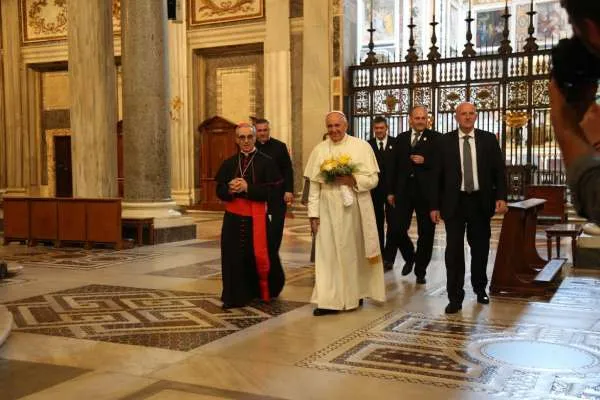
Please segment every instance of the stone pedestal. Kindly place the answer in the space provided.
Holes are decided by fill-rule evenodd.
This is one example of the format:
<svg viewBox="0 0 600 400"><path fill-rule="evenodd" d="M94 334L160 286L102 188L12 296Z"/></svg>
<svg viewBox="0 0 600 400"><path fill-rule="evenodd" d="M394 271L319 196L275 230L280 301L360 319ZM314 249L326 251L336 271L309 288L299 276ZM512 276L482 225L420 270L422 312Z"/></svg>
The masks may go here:
<svg viewBox="0 0 600 400"><path fill-rule="evenodd" d="M168 48L166 1L122 0L122 59L123 81L123 138L125 189L123 207L123 218L155 218L155 234L160 238L162 229L179 230L182 234L177 236L176 240L195 239L195 225L192 233L191 220L181 217L171 196L171 129Z"/></svg>
<svg viewBox="0 0 600 400"><path fill-rule="evenodd" d="M73 177L73 197L103 198L117 196L117 145L116 124L117 120L116 73L113 45L112 16L112 2L70 0L68 4L69 9L68 18L69 77L71 105L70 110Z"/></svg>
<svg viewBox="0 0 600 400"><path fill-rule="evenodd" d="M9 335L12 328L13 321L13 317L11 313L7 309L5 306L0 305L0 346L5 342Z"/></svg>

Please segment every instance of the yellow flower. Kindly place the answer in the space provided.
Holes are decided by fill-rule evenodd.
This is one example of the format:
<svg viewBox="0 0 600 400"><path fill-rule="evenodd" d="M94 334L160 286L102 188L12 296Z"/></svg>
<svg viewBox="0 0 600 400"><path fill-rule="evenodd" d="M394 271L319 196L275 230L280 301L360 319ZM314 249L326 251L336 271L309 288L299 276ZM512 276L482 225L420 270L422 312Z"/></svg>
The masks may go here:
<svg viewBox="0 0 600 400"><path fill-rule="evenodd" d="M351 159L351 157L350 156L346 154L343 154L338 157L338 161L340 165L347 165L350 163Z"/></svg>

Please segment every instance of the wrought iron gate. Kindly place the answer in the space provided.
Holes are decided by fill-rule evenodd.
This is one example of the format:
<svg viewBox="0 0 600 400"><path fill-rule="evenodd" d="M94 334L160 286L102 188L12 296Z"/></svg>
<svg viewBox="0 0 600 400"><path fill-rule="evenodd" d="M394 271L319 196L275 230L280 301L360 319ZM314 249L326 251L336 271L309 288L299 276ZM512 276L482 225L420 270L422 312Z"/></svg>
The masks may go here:
<svg viewBox="0 0 600 400"><path fill-rule="evenodd" d="M408 128L408 115L413 106L423 105L430 109L432 128L443 133L456 129L457 125L454 119L454 108L463 101L470 101L476 105L478 112L476 127L492 132L497 136L505 157L509 179L511 201L522 198L524 184L565 184L565 173L559 148L555 140L549 114L549 98L547 89L551 65L551 49L539 49L533 36L533 4L530 16L529 37L523 51L513 53L508 38L508 28L505 26L504 37L497 54L476 55L471 43L470 12L467 20L467 41L462 57L441 58L435 46L435 34L432 38L432 48L427 60L417 60L412 44L405 62L384 63L378 64L370 56L363 65L350 67L350 128L354 135L366 139L371 136L371 121L374 116L383 115L388 119L391 135L395 136ZM509 16L507 8L504 15L507 21Z"/></svg>

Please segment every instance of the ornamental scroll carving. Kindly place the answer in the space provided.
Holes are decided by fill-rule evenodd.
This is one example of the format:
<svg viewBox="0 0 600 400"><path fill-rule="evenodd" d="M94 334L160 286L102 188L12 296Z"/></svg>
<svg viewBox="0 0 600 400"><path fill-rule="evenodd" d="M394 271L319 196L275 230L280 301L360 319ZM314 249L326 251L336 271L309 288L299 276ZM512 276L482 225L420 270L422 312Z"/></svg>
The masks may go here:
<svg viewBox="0 0 600 400"><path fill-rule="evenodd" d="M23 43L42 42L46 41L65 40L68 33L67 0L21 0L19 3ZM120 32L120 20L121 0L113 0L112 12L113 28L113 32Z"/></svg>
<svg viewBox="0 0 600 400"><path fill-rule="evenodd" d="M196 26L231 21L236 21L257 18L261 18L264 14L264 0L189 0L190 10L190 15L189 26Z"/></svg>

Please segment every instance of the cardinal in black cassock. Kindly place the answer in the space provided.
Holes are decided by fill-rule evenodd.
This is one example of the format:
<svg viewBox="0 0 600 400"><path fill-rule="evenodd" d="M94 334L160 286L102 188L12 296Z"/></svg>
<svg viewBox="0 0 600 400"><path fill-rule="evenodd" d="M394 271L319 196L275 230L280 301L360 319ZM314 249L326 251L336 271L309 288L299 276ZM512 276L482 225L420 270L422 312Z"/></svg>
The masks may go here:
<svg viewBox="0 0 600 400"><path fill-rule="evenodd" d="M239 153L223 162L216 176L217 188L217 196L227 205L223 221L221 237L221 249L223 290L221 298L224 308L242 307L257 298L267 301L278 296L283 288L285 280L284 274L277 250L273 244L277 242L268 233L273 231L269 228L270 221L267 206L273 192L280 192L278 186L283 183L276 164L269 156L257 150L254 146L256 138L251 126L240 125L236 131L237 139L240 149Z"/></svg>

